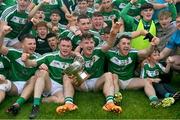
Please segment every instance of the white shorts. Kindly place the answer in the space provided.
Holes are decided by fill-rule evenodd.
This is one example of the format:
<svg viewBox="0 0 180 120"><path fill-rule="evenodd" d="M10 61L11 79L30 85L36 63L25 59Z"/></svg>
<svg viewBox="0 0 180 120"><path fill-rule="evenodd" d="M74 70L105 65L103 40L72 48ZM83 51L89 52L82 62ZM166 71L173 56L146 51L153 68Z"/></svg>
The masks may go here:
<svg viewBox="0 0 180 120"><path fill-rule="evenodd" d="M84 81L85 89L86 92L90 91L94 91L95 90L95 86L96 82L99 78L94 78L90 79L86 79L88 80Z"/></svg>
<svg viewBox="0 0 180 120"><path fill-rule="evenodd" d="M125 90L129 84L133 79L132 77L131 79L125 80L119 80L119 84L120 88L121 89Z"/></svg>
<svg viewBox="0 0 180 120"><path fill-rule="evenodd" d="M13 83L16 87L18 91L18 95L20 95L22 92L26 83L26 81L13 81Z"/></svg>
<svg viewBox="0 0 180 120"><path fill-rule="evenodd" d="M11 47L17 43L19 43L19 42L18 38L11 39L9 38L4 38L4 40L3 45L9 47Z"/></svg>
<svg viewBox="0 0 180 120"><path fill-rule="evenodd" d="M47 96L51 95L51 96L55 94L55 93L59 91L63 91L63 85L62 85L59 83L51 79L50 78L51 82L52 86L51 85L51 90L47 92L43 92L43 96L47 97Z"/></svg>

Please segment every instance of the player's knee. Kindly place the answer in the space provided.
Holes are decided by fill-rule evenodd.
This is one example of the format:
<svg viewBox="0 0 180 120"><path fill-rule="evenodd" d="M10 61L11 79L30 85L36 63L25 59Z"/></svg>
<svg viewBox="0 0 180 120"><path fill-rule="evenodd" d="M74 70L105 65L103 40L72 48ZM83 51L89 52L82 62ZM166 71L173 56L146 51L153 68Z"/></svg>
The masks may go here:
<svg viewBox="0 0 180 120"><path fill-rule="evenodd" d="M6 83L0 84L0 90L3 91L7 92L11 90L11 86L12 86L11 82L8 80L6 80Z"/></svg>

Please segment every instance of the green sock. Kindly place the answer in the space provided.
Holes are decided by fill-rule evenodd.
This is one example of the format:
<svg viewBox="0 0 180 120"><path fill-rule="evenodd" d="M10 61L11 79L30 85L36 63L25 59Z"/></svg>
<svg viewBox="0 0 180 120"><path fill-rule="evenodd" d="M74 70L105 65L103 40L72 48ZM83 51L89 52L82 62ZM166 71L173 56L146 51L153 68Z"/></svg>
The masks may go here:
<svg viewBox="0 0 180 120"><path fill-rule="evenodd" d="M166 93L165 96L165 98L170 97L171 94L170 93Z"/></svg>
<svg viewBox="0 0 180 120"><path fill-rule="evenodd" d="M157 101L158 99L158 97L154 95L155 96L149 96L150 101Z"/></svg>
<svg viewBox="0 0 180 120"><path fill-rule="evenodd" d="M65 99L65 103L73 103L73 98L71 97L66 97Z"/></svg>
<svg viewBox="0 0 180 120"><path fill-rule="evenodd" d="M34 105L40 105L41 99L42 98L34 98L33 106Z"/></svg>
<svg viewBox="0 0 180 120"><path fill-rule="evenodd" d="M106 103L113 102L113 98L115 98L111 95L110 95L106 97Z"/></svg>
<svg viewBox="0 0 180 120"><path fill-rule="evenodd" d="M17 99L16 103L20 106L24 104L26 101L23 97L19 97L21 98Z"/></svg>

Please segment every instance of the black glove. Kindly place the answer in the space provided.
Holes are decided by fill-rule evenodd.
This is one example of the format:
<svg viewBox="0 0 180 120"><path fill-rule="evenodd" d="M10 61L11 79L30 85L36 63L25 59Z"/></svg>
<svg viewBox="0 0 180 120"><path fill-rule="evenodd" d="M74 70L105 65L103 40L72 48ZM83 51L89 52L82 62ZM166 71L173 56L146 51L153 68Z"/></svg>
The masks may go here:
<svg viewBox="0 0 180 120"><path fill-rule="evenodd" d="M145 37L144 36L144 41L146 38L147 40L148 38L150 43L151 41L152 40L154 36L150 33L147 33Z"/></svg>

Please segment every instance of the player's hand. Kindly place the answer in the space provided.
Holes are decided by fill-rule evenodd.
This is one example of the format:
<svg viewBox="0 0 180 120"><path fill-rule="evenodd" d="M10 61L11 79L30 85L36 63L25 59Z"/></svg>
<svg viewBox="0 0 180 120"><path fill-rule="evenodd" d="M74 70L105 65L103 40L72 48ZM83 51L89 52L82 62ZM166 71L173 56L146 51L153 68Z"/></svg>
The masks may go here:
<svg viewBox="0 0 180 120"><path fill-rule="evenodd" d="M157 37L153 37L151 41L151 45L154 46L158 45L160 41L161 40Z"/></svg>
<svg viewBox="0 0 180 120"><path fill-rule="evenodd" d="M43 63L43 65L42 63L39 67L40 70L42 70L48 71L48 69L47 65Z"/></svg>
<svg viewBox="0 0 180 120"><path fill-rule="evenodd" d="M56 32L54 33L58 32L58 27L57 26L53 26L52 28L52 32Z"/></svg>
<svg viewBox="0 0 180 120"><path fill-rule="evenodd" d="M118 33L120 29L123 24L122 21L120 21L114 22L114 19L112 19L112 24L111 33L116 34Z"/></svg>
<svg viewBox="0 0 180 120"><path fill-rule="evenodd" d="M167 65L168 63L171 64L172 64L176 61L172 58L174 57L169 56L166 61Z"/></svg>
<svg viewBox="0 0 180 120"><path fill-rule="evenodd" d="M146 30L140 30L140 34L144 36L146 36L147 33L148 35L148 31Z"/></svg>
<svg viewBox="0 0 180 120"><path fill-rule="evenodd" d="M50 2L50 0L43 0L42 3L45 4L49 4Z"/></svg>
<svg viewBox="0 0 180 120"><path fill-rule="evenodd" d="M137 2L137 0L131 0L130 3L133 4Z"/></svg>
<svg viewBox="0 0 180 120"><path fill-rule="evenodd" d="M6 22L2 21L0 21L0 33L3 37L4 36L10 32L11 32L12 28L9 26L8 26Z"/></svg>
<svg viewBox="0 0 180 120"><path fill-rule="evenodd" d="M30 55L31 54L26 53L22 53L21 58L22 61L25 62L27 61Z"/></svg>
<svg viewBox="0 0 180 120"><path fill-rule="evenodd" d="M38 18L34 17L31 19L31 22L34 24L32 25L37 25L40 21Z"/></svg>
<svg viewBox="0 0 180 120"><path fill-rule="evenodd" d="M0 74L0 84L2 84L6 81L6 77L4 75Z"/></svg>
<svg viewBox="0 0 180 120"><path fill-rule="evenodd" d="M162 80L159 78L154 78L153 81L154 83L158 83Z"/></svg>

